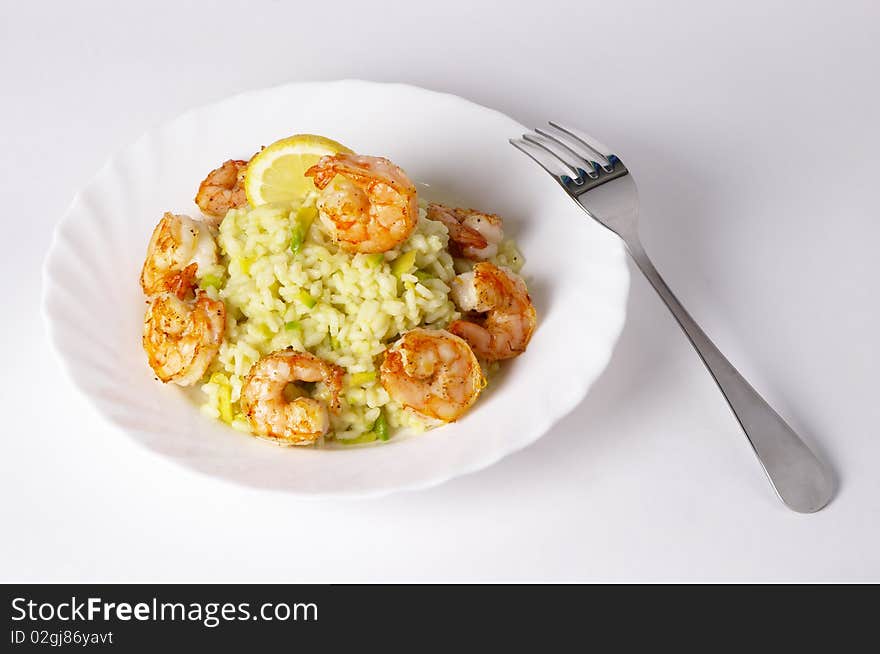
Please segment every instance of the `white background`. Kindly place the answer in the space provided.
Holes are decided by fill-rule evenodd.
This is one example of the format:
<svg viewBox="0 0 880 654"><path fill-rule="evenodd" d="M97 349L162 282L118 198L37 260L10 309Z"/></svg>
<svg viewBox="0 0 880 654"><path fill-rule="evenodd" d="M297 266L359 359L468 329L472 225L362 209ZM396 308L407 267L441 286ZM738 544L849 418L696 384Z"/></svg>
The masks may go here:
<svg viewBox="0 0 880 654"><path fill-rule="evenodd" d="M880 174L880 5L874 2L631 2L477 3L221 2L207 10L182 2L52 4L1 0L0 16L0 175L5 243L0 260L3 282L0 489L0 581L73 581L880 580L880 400L878 396L880 293L876 270L880 225L876 191ZM244 90L288 81L346 78L401 81L455 93L534 125L549 117L579 125L615 147L639 180L645 246L684 303L745 375L833 467L840 487L832 505L814 516L792 514L777 500L718 391L659 300L635 271L626 326L611 364L582 405L537 444L484 471L427 490L365 501L304 501L213 481L158 458L107 426L65 378L48 345L39 311L40 268L53 228L73 196L109 155L148 129L188 108Z"/></svg>

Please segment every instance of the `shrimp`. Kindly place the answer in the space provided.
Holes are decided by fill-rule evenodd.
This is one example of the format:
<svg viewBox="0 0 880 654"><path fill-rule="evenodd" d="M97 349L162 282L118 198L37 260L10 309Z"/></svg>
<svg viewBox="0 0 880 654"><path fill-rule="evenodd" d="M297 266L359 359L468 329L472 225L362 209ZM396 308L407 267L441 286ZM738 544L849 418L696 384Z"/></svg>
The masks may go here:
<svg viewBox="0 0 880 654"><path fill-rule="evenodd" d="M383 386L392 398L401 404L427 417L446 422L454 421L466 412L475 401L486 383L479 364L472 350L464 340L444 330L431 330L418 328L407 332L387 351L380 369L380 379Z"/></svg>
<svg viewBox="0 0 880 654"><path fill-rule="evenodd" d="M427 218L441 222L447 227L450 239L450 250L453 255L477 261L492 258L497 254L499 245L503 239L502 218L497 215L480 212L473 209L452 208L436 203L430 203L427 208Z"/></svg>
<svg viewBox="0 0 880 654"><path fill-rule="evenodd" d="M174 214L166 212L154 230L147 251L147 255L142 269L140 281L144 292L147 296L169 292L182 299L193 286L196 273L200 266L206 267L217 262L217 253L216 244L209 227L187 216Z"/></svg>
<svg viewBox="0 0 880 654"><path fill-rule="evenodd" d="M158 378L164 382L173 382L181 386L189 386L201 379L219 349L225 331L226 317L225 306L222 301L213 300L203 291L199 291L193 300L185 301L173 293L160 293L151 299L144 319L143 346L148 356L149 363Z"/></svg>
<svg viewBox="0 0 880 654"><path fill-rule="evenodd" d="M306 175L313 178L315 186L322 192L318 200L319 217L341 247L349 252L378 253L392 249L409 237L418 222L417 190L404 171L386 158L349 154L338 154L324 157L306 171Z"/></svg>
<svg viewBox="0 0 880 654"><path fill-rule="evenodd" d="M524 352L537 324L536 312L522 278L510 271L488 262L480 262L474 265L473 271L459 275L452 282L451 292L454 301L462 311L484 313L483 317L473 320L457 320L450 324L449 331L466 340L480 358L490 361L512 358Z"/></svg>
<svg viewBox="0 0 880 654"><path fill-rule="evenodd" d="M201 183L194 201L205 214L217 218L224 218L229 209L240 207L247 203L243 180L247 169L248 162L243 160L227 160L219 168L212 170Z"/></svg>
<svg viewBox="0 0 880 654"><path fill-rule="evenodd" d="M284 390L289 384L297 382L323 382L330 394L330 407L335 411L339 409L339 395L342 385L344 370L309 353L290 350L283 350L268 355L257 362L251 369L242 387L240 399L241 405L256 434L274 439L287 444L311 444L329 430L329 416L327 403L310 397L300 396L288 401Z"/></svg>

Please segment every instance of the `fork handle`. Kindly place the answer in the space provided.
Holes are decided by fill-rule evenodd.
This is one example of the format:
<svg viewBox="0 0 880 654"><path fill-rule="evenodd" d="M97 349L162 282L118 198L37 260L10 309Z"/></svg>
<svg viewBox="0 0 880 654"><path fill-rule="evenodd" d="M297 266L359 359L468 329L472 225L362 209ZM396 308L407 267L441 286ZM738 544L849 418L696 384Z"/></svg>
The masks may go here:
<svg viewBox="0 0 880 654"><path fill-rule="evenodd" d="M830 472L793 430L741 375L707 336L681 304L660 275L647 255L638 238L626 238L626 246L635 263L655 289L686 334L716 382L746 435L780 499L792 510L804 513L814 512L826 505L833 495L833 482Z"/></svg>

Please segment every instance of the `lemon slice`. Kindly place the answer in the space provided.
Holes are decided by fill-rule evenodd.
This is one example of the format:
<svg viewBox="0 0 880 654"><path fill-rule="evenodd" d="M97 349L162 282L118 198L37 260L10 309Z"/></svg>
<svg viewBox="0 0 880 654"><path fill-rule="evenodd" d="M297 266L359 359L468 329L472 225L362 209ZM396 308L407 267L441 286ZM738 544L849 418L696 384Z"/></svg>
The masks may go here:
<svg viewBox="0 0 880 654"><path fill-rule="evenodd" d="M323 136L308 134L298 134L277 141L256 154L249 162L244 182L245 190L249 204L253 207L269 203L290 203L302 198L312 191L316 190L311 178L305 176L305 172L323 156L344 153L353 153L350 149L339 143Z"/></svg>

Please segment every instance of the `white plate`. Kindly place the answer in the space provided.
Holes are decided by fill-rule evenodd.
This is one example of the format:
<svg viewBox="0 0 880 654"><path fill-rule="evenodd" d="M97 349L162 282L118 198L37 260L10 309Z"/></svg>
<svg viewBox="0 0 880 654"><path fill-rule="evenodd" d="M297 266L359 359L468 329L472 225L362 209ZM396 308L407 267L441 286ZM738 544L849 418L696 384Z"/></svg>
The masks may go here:
<svg viewBox="0 0 880 654"><path fill-rule="evenodd" d="M243 94L189 112L147 134L112 159L77 196L57 228L44 268L44 312L51 338L73 381L110 421L151 450L204 473L250 485L312 495L369 495L428 486L487 466L538 439L580 402L608 362L624 321L629 279L623 250L617 238L587 218L542 170L506 142L523 132L523 127L505 115L450 95L402 85L341 81L285 85ZM504 216L506 233L516 238L527 262L523 271L538 311L539 325L526 353L506 365L506 371L461 421L424 434L365 447L328 450L283 448L246 436L204 416L178 388L155 382L140 345L144 300L137 280L151 230L164 211L198 213L192 199L203 175L227 158L247 158L261 146L299 132L324 134L364 153L387 156L404 168L415 181L430 185L434 198L496 212Z"/></svg>

